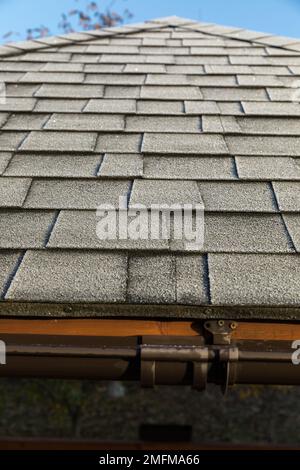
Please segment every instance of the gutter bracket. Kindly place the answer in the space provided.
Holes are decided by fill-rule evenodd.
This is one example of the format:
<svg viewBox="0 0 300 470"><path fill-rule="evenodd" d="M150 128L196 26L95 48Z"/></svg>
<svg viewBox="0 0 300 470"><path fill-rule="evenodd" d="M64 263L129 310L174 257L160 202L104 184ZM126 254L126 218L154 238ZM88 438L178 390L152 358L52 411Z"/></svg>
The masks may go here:
<svg viewBox="0 0 300 470"><path fill-rule="evenodd" d="M238 324L234 321L222 320L215 320L213 321L208 321L204 323L204 328L212 337L212 345L218 347L218 358L221 368L223 378L221 387L224 394L226 394L229 387L235 384L237 372L237 363L239 359L239 349L233 345L231 335L233 330L237 328Z"/></svg>

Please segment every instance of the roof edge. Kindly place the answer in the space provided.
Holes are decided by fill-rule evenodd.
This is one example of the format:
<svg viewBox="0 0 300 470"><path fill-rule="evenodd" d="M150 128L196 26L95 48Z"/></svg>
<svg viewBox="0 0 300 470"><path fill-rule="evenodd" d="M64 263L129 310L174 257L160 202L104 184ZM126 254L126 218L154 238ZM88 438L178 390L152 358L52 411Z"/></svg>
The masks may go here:
<svg viewBox="0 0 300 470"><path fill-rule="evenodd" d="M0 58L10 57L28 52L36 51L40 49L45 50L49 48L81 43L84 41L92 40L96 37L104 38L122 34L129 34L154 29L159 29L162 25L166 27L179 27L194 31L198 31L210 35L219 36L267 46L280 48L296 52L300 51L300 39L292 38L254 31L236 27L224 26L213 23L207 23L175 16L171 16L148 20L144 22L96 30L85 31L77 33L71 33L24 41L8 43L0 47Z"/></svg>

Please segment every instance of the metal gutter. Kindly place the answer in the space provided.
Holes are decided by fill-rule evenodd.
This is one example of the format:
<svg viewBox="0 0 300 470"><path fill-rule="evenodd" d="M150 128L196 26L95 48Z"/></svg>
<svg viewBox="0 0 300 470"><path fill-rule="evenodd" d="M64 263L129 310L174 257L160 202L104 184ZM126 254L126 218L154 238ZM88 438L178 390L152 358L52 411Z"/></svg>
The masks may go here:
<svg viewBox="0 0 300 470"><path fill-rule="evenodd" d="M300 385L300 366L293 365L292 360L293 349L289 340L272 341L234 339L234 334L239 326L233 321L210 321L202 325L203 333L196 336L178 336L160 335L122 337L96 336L82 336L10 334L2 334L1 339L6 342L7 364L0 366L0 377L31 377L109 380L133 380L140 381L143 387L152 387L159 385L189 385L198 390L204 390L207 383L213 383L221 386L225 392L233 384L269 384Z"/></svg>

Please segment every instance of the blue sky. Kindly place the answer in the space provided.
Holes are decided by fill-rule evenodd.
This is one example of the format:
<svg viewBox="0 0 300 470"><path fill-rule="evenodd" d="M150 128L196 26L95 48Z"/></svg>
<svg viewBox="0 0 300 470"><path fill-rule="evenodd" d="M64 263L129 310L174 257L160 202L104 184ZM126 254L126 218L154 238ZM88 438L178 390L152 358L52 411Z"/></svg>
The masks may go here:
<svg viewBox="0 0 300 470"><path fill-rule="evenodd" d="M120 12L127 8L133 13L134 17L130 22L137 22L157 17L173 15L182 16L208 22L213 22L225 25L235 26L294 37L300 37L300 0L146 0L116 0L115 9ZM68 11L79 5L86 4L85 0L0 0L0 37L10 30L22 33L18 39L24 39L26 28L38 26L44 24L50 28L52 35L59 32L57 25L62 11ZM110 2L101 0L100 5L107 6Z"/></svg>

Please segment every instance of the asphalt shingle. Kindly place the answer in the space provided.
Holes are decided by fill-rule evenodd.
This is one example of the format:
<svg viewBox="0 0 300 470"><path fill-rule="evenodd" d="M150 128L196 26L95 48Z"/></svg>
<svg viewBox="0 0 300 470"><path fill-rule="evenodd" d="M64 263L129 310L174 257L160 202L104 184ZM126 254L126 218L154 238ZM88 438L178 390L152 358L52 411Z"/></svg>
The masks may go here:
<svg viewBox="0 0 300 470"><path fill-rule="evenodd" d="M3 173L7 167L12 156L12 154L8 152L0 152L0 175L3 174Z"/></svg>
<svg viewBox="0 0 300 470"><path fill-rule="evenodd" d="M21 252L11 250L9 251L1 251L0 254L0 299L2 299L7 287L9 284L13 275L16 266L21 256Z"/></svg>
<svg viewBox="0 0 300 470"><path fill-rule="evenodd" d="M206 269L205 262L202 256L190 255L186 256L176 256L176 299L179 304L190 304L199 305L208 303Z"/></svg>
<svg viewBox="0 0 300 470"><path fill-rule="evenodd" d="M162 204L170 205L175 204L189 204L193 205L202 204L202 200L197 185L194 181L181 181L159 180L135 180L132 191L129 203L129 207L133 207L135 205L141 204L149 208L155 204L163 205Z"/></svg>
<svg viewBox="0 0 300 470"><path fill-rule="evenodd" d="M104 89L103 85L87 85L79 84L81 85L61 84L46 84L42 85L36 93L35 96L39 97L48 98L69 98L73 99L84 98L99 98L103 97Z"/></svg>
<svg viewBox="0 0 300 470"><path fill-rule="evenodd" d="M148 85L142 87L141 92L141 99L170 100L181 100L202 99L203 97L199 88L191 86L190 87L182 86L154 86Z"/></svg>
<svg viewBox="0 0 300 470"><path fill-rule="evenodd" d="M139 177L143 176L143 159L141 155L132 153L133 154L107 154L105 155L98 174L99 176L120 177Z"/></svg>
<svg viewBox="0 0 300 470"><path fill-rule="evenodd" d="M123 116L106 114L100 116L96 114L53 114L52 116L45 126L45 129L55 130L84 131L123 131L125 125Z"/></svg>
<svg viewBox="0 0 300 470"><path fill-rule="evenodd" d="M219 154L224 155L228 154L228 150L222 135L180 134L175 134L159 133L155 134L145 133L143 143L142 152L146 153L179 154Z"/></svg>
<svg viewBox="0 0 300 470"><path fill-rule="evenodd" d="M13 156L5 172L5 176L9 176L44 177L59 177L66 178L87 177L91 177L95 176L99 164L102 158L97 155L80 155L64 154L60 155L54 154L40 156L40 154L24 154L20 153Z"/></svg>
<svg viewBox="0 0 300 470"><path fill-rule="evenodd" d="M129 302L138 303L175 303L176 298L175 269L176 259L174 256L166 255L157 256L149 255L147 256L133 256L129 258L129 265L128 300Z"/></svg>
<svg viewBox="0 0 300 470"><path fill-rule="evenodd" d="M279 209L282 211L289 211L293 212L295 211L300 212L300 182L291 181L281 182L277 181L273 183L273 187L275 192L278 203Z"/></svg>
<svg viewBox="0 0 300 470"><path fill-rule="evenodd" d="M260 253L288 253L293 251L280 215L264 214L239 214L218 213L214 214L205 214L205 241L204 250L208 252Z"/></svg>
<svg viewBox="0 0 300 470"><path fill-rule="evenodd" d="M232 159L227 157L201 157L201 158L192 156L188 157L182 157L178 156L174 157L162 157L150 156L144 158L144 178L183 179L188 179L192 180L199 179L221 179L221 180L234 178L232 171Z"/></svg>
<svg viewBox="0 0 300 470"><path fill-rule="evenodd" d="M16 211L0 210L0 224L1 228L0 233L0 249L12 249L43 248L44 246L46 237L54 217L55 212L44 211L28 211L20 210Z"/></svg>
<svg viewBox="0 0 300 470"><path fill-rule="evenodd" d="M119 207L119 197L126 196L129 189L129 183L126 181L91 181L82 179L78 180L61 180L34 180L26 200L24 207L29 208L60 209L95 209L101 204L108 204Z"/></svg>
<svg viewBox="0 0 300 470"><path fill-rule="evenodd" d="M93 151L96 143L97 133L79 132L55 132L49 131L45 132L33 131L23 143L20 148L21 150L32 151L40 151L71 152L69 151L79 152L84 151L89 152ZM1 142L1 136L0 138L0 144Z"/></svg>
<svg viewBox="0 0 300 470"><path fill-rule="evenodd" d="M141 134L110 134L100 134L96 147L96 152L107 153L137 153L140 151L142 136Z"/></svg>
<svg viewBox="0 0 300 470"><path fill-rule="evenodd" d="M0 207L21 207L23 204L30 187L31 183L31 179L23 178L8 178L0 177Z"/></svg>
<svg viewBox="0 0 300 470"><path fill-rule="evenodd" d="M289 255L279 255L271 254L267 255L251 254L209 254L209 264L210 280L212 303L218 305L297 305L300 301L300 257Z"/></svg>
<svg viewBox="0 0 300 470"><path fill-rule="evenodd" d="M300 167L296 165L294 158L284 157L270 157L266 158L262 157L248 157L244 156L242 157L236 157L236 161L239 178L245 179L264 180L271 180L300 179Z"/></svg>
<svg viewBox="0 0 300 470"><path fill-rule="evenodd" d="M236 181L234 182L202 182L198 184L199 190L204 203L205 210L210 211L216 211L251 212L273 212L277 209L274 203L272 191L268 183L256 182L248 182Z"/></svg>
<svg viewBox="0 0 300 470"><path fill-rule="evenodd" d="M90 252L73 251L70 255L69 251L46 251L42 252L29 250L26 254L20 267L6 295L6 300L24 301L67 302L124 302L126 298L127 260L126 255L114 253ZM35 279L34 284L31 279Z"/></svg>
<svg viewBox="0 0 300 470"><path fill-rule="evenodd" d="M130 236L126 239L120 239L119 234L119 213L116 214L116 231L113 237L104 238L97 231L98 225L101 221L101 217L97 217L96 211L76 211L61 211L53 230L47 246L52 248L81 249L123 250L132 250L136 251L141 250L168 250L169 244L168 239L151 240L150 235L151 233L149 229L149 238L135 240L130 238ZM134 217L129 218L129 226Z"/></svg>
<svg viewBox="0 0 300 470"><path fill-rule="evenodd" d="M200 132L201 126L201 122L199 117L177 116L165 116L153 116L155 117L147 116L131 116L126 118L126 131L149 132L160 132L162 128L167 132L180 132L193 133Z"/></svg>
<svg viewBox="0 0 300 470"><path fill-rule="evenodd" d="M290 236L295 247L295 248L299 254L300 250L300 214L284 214L283 217Z"/></svg>
<svg viewBox="0 0 300 470"><path fill-rule="evenodd" d="M84 112L99 113L106 113L110 114L115 113L121 113L130 114L136 112L136 101L133 99L119 99L121 100L113 99L91 99L88 103L86 107L84 108Z"/></svg>
<svg viewBox="0 0 300 470"><path fill-rule="evenodd" d="M300 137L293 137L249 136L228 136L224 138L231 154L236 155L269 155L273 156L275 155L282 156L280 155L293 156L300 156Z"/></svg>

